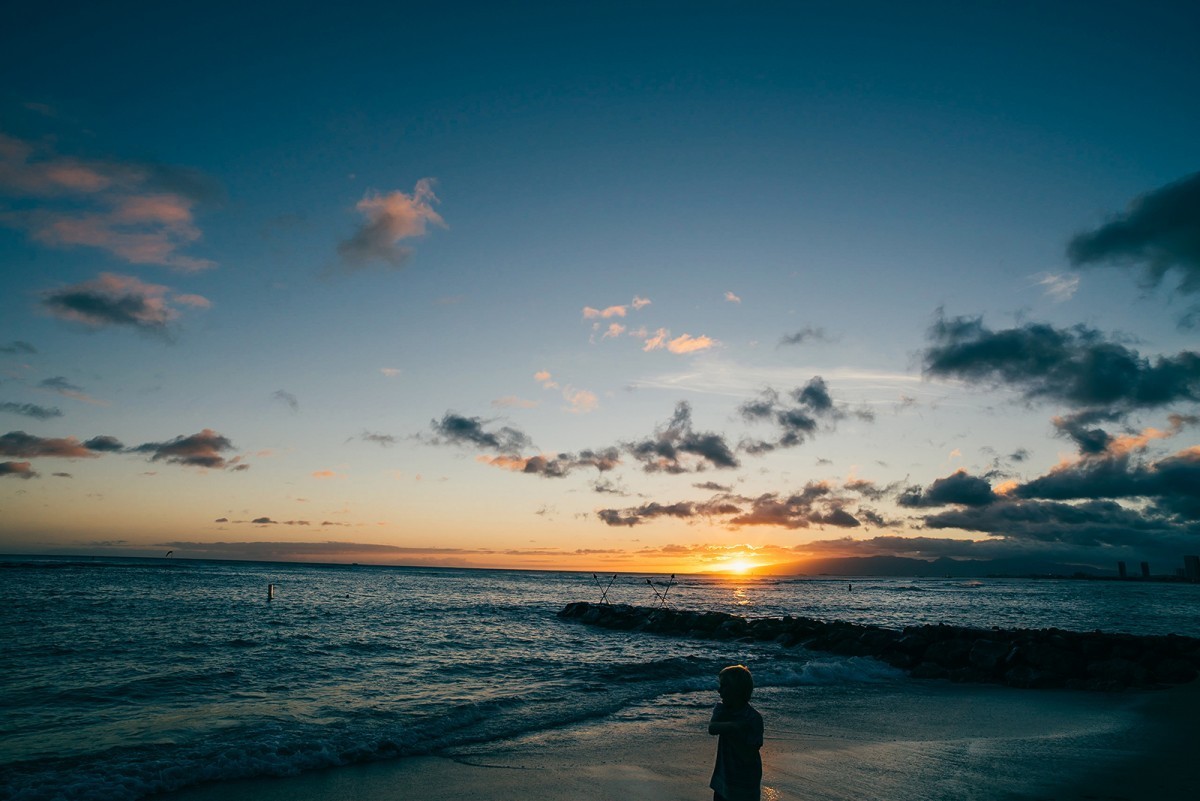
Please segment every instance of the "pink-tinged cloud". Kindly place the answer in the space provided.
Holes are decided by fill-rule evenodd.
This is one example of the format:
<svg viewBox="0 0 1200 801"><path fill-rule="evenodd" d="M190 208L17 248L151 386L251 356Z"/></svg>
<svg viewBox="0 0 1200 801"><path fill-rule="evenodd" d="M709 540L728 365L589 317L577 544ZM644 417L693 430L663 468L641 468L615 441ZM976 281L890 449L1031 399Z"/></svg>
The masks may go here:
<svg viewBox="0 0 1200 801"><path fill-rule="evenodd" d="M189 171L153 165L77 159L55 154L44 146L37 146L0 134L0 193L28 201L37 201L37 209L0 213L0 224L25 230L33 240L52 248L88 247L101 250L129 263L162 265L184 271L198 271L216 266L212 261L185 255L180 250L202 238L194 219L194 207L213 194L203 178Z"/></svg>
<svg viewBox="0 0 1200 801"><path fill-rule="evenodd" d="M28 434L23 431L12 431L0 436L0 456L23 458L51 457L58 458L95 458L101 455L100 451L89 448L87 444L74 437L56 438L44 438Z"/></svg>
<svg viewBox="0 0 1200 801"><path fill-rule="evenodd" d="M671 353L682 354L710 349L718 343L706 335L702 335L698 337L693 337L686 333L668 342L667 348Z"/></svg>
<svg viewBox="0 0 1200 801"><path fill-rule="evenodd" d="M625 326L618 323L611 323L605 331L605 332L601 337L601 339L614 338L618 337L625 332L626 328Z"/></svg>
<svg viewBox="0 0 1200 801"><path fill-rule="evenodd" d="M645 340L642 350L647 352L662 348L666 346L667 338L669 335L669 331L663 328L659 328L652 336L647 334Z"/></svg>
<svg viewBox="0 0 1200 801"><path fill-rule="evenodd" d="M356 209L366 220L353 235L338 245L338 251L347 267L354 269L363 268L372 262L383 261L395 268L402 267L412 253L411 249L401 244L405 240L423 236L430 224L446 227L444 220L432 207L439 200L433 191L433 179L424 178L418 181L411 195L397 190L386 194L370 191L356 204Z"/></svg>
<svg viewBox="0 0 1200 801"><path fill-rule="evenodd" d="M567 411L577 414L585 414L595 410L598 406L598 399L595 394L587 390L578 390L569 386L563 389L563 396L568 404Z"/></svg>
<svg viewBox="0 0 1200 801"><path fill-rule="evenodd" d="M601 318L606 319L614 317L625 317L628 311L628 306L614 305L601 310L591 307L583 307L582 314L585 319L592 319Z"/></svg>
<svg viewBox="0 0 1200 801"><path fill-rule="evenodd" d="M326 470L312 472L310 476L319 480L324 480L338 478L339 474L334 471L327 470Z"/></svg>
<svg viewBox="0 0 1200 801"><path fill-rule="evenodd" d="M42 293L42 306L55 317L96 327L111 325L126 326L153 333L164 333L169 324L180 315L170 304L174 302L196 308L206 308L211 305L208 300L198 295L170 295L170 288L162 285L145 283L134 277L103 272L97 279Z"/></svg>
<svg viewBox="0 0 1200 801"><path fill-rule="evenodd" d="M651 305L652 301L646 298L643 298L639 296L635 296L632 301L631 305L636 310L640 310L646 306Z"/></svg>
<svg viewBox="0 0 1200 801"><path fill-rule="evenodd" d="M228 461L221 454L226 451L233 450L233 446L229 439L211 429L207 428L196 434L177 437L167 442L159 443L147 443L131 449L135 452L150 454L151 461L165 461L169 463L203 468L245 470L249 465L239 465L240 458Z"/></svg>
<svg viewBox="0 0 1200 801"><path fill-rule="evenodd" d="M534 374L534 380L541 384L544 389L559 389L559 384L553 380L550 372L546 371L539 371Z"/></svg>
<svg viewBox="0 0 1200 801"><path fill-rule="evenodd" d="M528 409L537 407L540 402L533 400L529 400L510 395L495 399L491 403L492 406L498 408L521 408Z"/></svg>
<svg viewBox="0 0 1200 801"><path fill-rule="evenodd" d="M19 462L8 461L4 462L0 462L0 478L7 477L12 477L24 479L30 479L38 477L38 473L34 471L30 462Z"/></svg>
<svg viewBox="0 0 1200 801"><path fill-rule="evenodd" d="M740 304L742 299L731 291L726 291L724 295L725 301L733 303Z"/></svg>

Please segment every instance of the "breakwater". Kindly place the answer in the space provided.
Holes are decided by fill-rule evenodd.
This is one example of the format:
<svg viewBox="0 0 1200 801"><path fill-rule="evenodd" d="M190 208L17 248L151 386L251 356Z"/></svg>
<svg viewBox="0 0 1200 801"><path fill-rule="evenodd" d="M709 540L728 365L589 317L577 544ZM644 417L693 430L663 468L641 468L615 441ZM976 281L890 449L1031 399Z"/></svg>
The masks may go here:
<svg viewBox="0 0 1200 801"><path fill-rule="evenodd" d="M794 617L749 619L727 613L687 611L616 604L572 602L559 612L558 617L600 627L713 640L775 641L785 648L799 647L841 655L874 657L918 677L963 682L997 683L1020 688L1061 688L1103 691L1170 686L1190 682L1200 674L1200 639L1176 635L1154 636L1099 632L1074 632L1055 629L981 629L940 624L911 626L898 630L869 625Z"/></svg>

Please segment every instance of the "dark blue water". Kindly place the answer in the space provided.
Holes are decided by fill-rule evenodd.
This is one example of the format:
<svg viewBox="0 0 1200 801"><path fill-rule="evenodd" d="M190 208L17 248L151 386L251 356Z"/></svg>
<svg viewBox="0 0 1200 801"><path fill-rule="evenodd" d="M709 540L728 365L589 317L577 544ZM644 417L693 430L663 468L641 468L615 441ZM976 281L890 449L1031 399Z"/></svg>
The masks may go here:
<svg viewBox="0 0 1200 801"><path fill-rule="evenodd" d="M751 665L760 687L907 680L873 660L812 655L766 643L715 643L592 629L554 616L567 601L600 599L592 574L149 560L6 559L0 569L0 799L135 799L205 781L269 775L425 753L603 718L668 695L710 693L717 669L736 661ZM934 621L970 625L1200 635L1199 585L1068 581L855 579L852 593L843 580L681 578L666 598L676 608L725 610L752 617L792 614L894 626ZM608 592L612 601L651 605L666 585L646 586L647 576L622 576ZM276 585L275 599L267 602L267 584Z"/></svg>

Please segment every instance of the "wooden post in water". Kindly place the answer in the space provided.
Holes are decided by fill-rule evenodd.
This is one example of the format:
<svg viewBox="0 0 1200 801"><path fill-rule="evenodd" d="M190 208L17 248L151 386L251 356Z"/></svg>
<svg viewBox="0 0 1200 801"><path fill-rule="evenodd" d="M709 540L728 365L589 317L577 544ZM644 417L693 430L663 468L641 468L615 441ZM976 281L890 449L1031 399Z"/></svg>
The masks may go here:
<svg viewBox="0 0 1200 801"><path fill-rule="evenodd" d="M275 585L273 584L268 584L268 601L271 601L273 599L275 591L274 589Z"/></svg>

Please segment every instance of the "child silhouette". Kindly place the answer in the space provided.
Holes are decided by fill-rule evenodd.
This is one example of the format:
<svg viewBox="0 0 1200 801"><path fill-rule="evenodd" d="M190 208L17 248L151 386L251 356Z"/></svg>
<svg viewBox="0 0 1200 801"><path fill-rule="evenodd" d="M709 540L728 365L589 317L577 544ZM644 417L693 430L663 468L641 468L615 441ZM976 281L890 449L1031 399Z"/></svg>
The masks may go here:
<svg viewBox="0 0 1200 801"><path fill-rule="evenodd" d="M708 728L709 734L719 736L715 766L710 784L714 792L714 801L759 801L762 772L760 749L763 743L763 718L749 703L753 690L753 679L749 670L740 664L724 668L719 674L719 694L722 701L715 706Z"/></svg>

